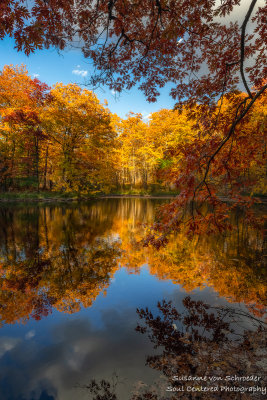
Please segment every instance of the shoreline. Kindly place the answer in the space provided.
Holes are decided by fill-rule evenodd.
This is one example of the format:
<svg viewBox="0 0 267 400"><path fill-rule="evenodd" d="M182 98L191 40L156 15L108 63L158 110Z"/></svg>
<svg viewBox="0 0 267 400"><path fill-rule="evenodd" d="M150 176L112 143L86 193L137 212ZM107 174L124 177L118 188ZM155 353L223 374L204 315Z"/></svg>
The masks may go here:
<svg viewBox="0 0 267 400"><path fill-rule="evenodd" d="M41 197L43 196L38 197L35 195L29 195L25 196L17 195L0 196L0 203L15 202L76 202L89 201L103 199L127 198L133 198L156 199L170 199L175 197L178 195L172 195L168 194L164 195L142 195L136 194L114 195L110 195L88 196L83 196L79 197L75 196L71 197L56 197L58 196L52 197Z"/></svg>
<svg viewBox="0 0 267 400"><path fill-rule="evenodd" d="M148 199L171 199L176 198L177 194L129 194L113 194L89 196L82 196L78 197L76 196L64 197L59 194L55 194L55 196L43 196L40 194L35 193L23 195L23 193L18 193L14 194L6 193L2 196L0 193L0 203L17 202L25 203L26 202L37 202L35 203L44 202L53 202L57 203L68 202L83 202L96 200L103 199L135 198ZM260 197L254 196L259 200L254 203L257 204L267 204L267 196L262 196ZM223 196L219 199L225 202L232 202L233 200Z"/></svg>

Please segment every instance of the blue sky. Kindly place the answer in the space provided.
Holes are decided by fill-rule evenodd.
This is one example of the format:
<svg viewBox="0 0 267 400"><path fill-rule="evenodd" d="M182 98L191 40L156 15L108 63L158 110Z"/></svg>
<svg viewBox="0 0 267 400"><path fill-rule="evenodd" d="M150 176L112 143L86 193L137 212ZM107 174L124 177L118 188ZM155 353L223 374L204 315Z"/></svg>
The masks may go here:
<svg viewBox="0 0 267 400"><path fill-rule="evenodd" d="M85 77L89 78L92 71L92 66L84 58L81 51L77 50L71 50L65 51L60 54L54 49L37 51L28 57L23 52L17 52L14 48L14 40L8 37L0 41L0 70L6 64L11 64L16 65L25 64L28 70L30 75L34 76L51 86L57 82L61 82L65 84L72 82L82 85L85 81ZM123 92L119 97L114 95L107 86L97 90L95 92L101 102L105 99L108 101L108 106L111 111L123 117L130 111L142 113L145 120L151 112L157 111L163 108L172 108L175 102L169 95L170 88L165 87L162 91L161 95L156 103L151 103L147 102L142 92L135 88L128 92Z"/></svg>

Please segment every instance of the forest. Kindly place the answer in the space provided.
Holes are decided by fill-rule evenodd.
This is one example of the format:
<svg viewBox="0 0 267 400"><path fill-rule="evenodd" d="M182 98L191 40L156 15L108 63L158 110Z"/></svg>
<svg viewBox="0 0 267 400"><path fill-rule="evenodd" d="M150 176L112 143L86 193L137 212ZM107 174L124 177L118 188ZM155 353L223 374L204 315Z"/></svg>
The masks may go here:
<svg viewBox="0 0 267 400"><path fill-rule="evenodd" d="M188 105L177 103L173 109L162 109L150 115L147 122L141 115L130 111L126 119L120 118L109 110L107 103L101 104L97 97L93 92L74 84L57 83L51 88L36 78L32 78L24 65L6 65L0 74L0 192L48 191L90 196L109 193L139 193L168 192L179 193L185 186L190 187L195 186L201 181L205 162L205 149L216 149L223 139L234 118L236 107L247 95L239 91L230 91L213 106L196 103ZM266 170L265 164L266 142L264 127L266 123L266 95L262 95L235 129L235 134L222 149L211 166L207 188L210 194L215 192L222 196L233 196L237 192L247 195L266 194L266 186L265 182ZM210 134L211 126L205 126L209 117L209 125L217 124ZM220 113L219 123L216 122ZM204 191L203 198L208 194Z"/></svg>
<svg viewBox="0 0 267 400"><path fill-rule="evenodd" d="M266 163L267 77L266 57L267 7L262 0L0 0L0 52L4 61L0 64L0 265L0 398L11 400L100 400L252 399L260 399L267 389L266 340L267 336L266 303L266 223L267 167Z"/></svg>

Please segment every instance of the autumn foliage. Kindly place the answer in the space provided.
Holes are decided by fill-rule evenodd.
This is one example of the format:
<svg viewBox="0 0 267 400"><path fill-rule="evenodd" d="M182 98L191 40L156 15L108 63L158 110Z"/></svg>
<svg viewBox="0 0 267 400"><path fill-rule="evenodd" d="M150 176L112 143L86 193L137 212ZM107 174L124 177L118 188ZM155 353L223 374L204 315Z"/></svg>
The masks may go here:
<svg viewBox="0 0 267 400"><path fill-rule="evenodd" d="M92 191L100 185L105 175L103 186L109 184L111 158L110 154L115 135L111 125L111 115L108 109L101 105L95 95L89 91L72 84L67 85L57 84L51 89L36 79L32 79L24 66L18 67L6 66L0 74L1 121L0 130L1 140L0 144L1 148L0 164L1 168L1 182L2 190L7 190L31 187L36 190L45 189L52 189L77 192Z"/></svg>
<svg viewBox="0 0 267 400"><path fill-rule="evenodd" d="M82 132L69 139L70 125L67 117L64 122L65 138L53 136L51 123L49 128L40 127L35 114L22 115L19 109L7 117L6 124L9 130L14 131L14 123L23 121L24 131L34 131L34 139L23 151L14 141L8 144L8 157L4 158L2 170L6 177L3 182L4 188L14 185L15 174L24 174L20 165L15 173L14 157L17 152L29 164L27 177L33 169L37 188L41 186L84 192L128 184L132 187L139 183L145 188L159 179L179 188L180 194L176 201L164 210L161 221L149 235L147 241L158 247L163 244L171 231L179 230L185 220L188 233L221 231L228 228L228 205L220 200L222 193L236 207L244 206L248 210L247 219L252 223L252 215L246 196L264 191L265 185L262 178L265 158L264 124L266 120L266 23L266 7L252 0L240 7L240 0L229 0L221 2L206 0L159 0L136 2L120 0L73 0L66 2L59 0L23 2L4 0L0 7L0 39L10 34L14 39L18 50L29 54L37 49L53 47L63 50L79 40L81 50L85 58L92 60L96 73L88 82L94 86L104 84L119 92L137 85L149 101L155 101L162 87L169 83L171 88L170 93L186 120L185 128L181 128L182 119L176 120L180 134L176 135L178 129L166 130L166 114L159 130L160 140L153 134L158 130L153 116L147 128L138 116L131 115L127 121L111 124L112 130L116 124L121 135L112 148L112 133L106 140L98 141L99 133L84 137ZM51 147L49 143L53 143L57 163L49 166ZM39 132L46 132L47 137L45 146ZM49 108L52 115L56 110L55 100ZM99 105L103 119L107 122L106 112ZM108 134L102 125L100 137ZM59 93L59 85L52 89L56 101L55 90ZM207 201L209 205L207 210L200 204ZM185 218L187 207L191 208L189 217ZM67 106L64 113L72 114L71 109ZM90 122L85 118L91 130L94 117ZM103 142L109 144L102 153ZM65 148L70 145L75 147L70 151ZM242 86L244 93L237 92ZM45 150L40 149L41 140ZM107 148L115 149L110 154ZM171 119L176 115L170 111ZM77 122L77 112L73 121Z"/></svg>
<svg viewBox="0 0 267 400"><path fill-rule="evenodd" d="M121 0L105 0L96 2L92 0L71 0L67 2L60 0L35 0L30 3L25 1L5 0L0 3L0 38L10 35L14 37L17 49L28 54L35 50L54 46L62 50L79 38L84 56L92 59L98 71L92 81L108 84L117 91L128 89L137 83L150 101L154 101L159 94L159 89L167 83L172 83L171 95L178 100L185 99L208 103L213 101L221 92L235 89L240 79L246 85L260 87L266 75L266 68L264 56L266 32L265 18L266 8L257 4L256 0L246 2L243 9L245 14L238 21L240 0L230 0L222 2L203 0L196 2L192 0L147 0L134 2ZM249 31L247 26L250 19L254 23ZM250 66L244 64L250 58Z"/></svg>
<svg viewBox="0 0 267 400"><path fill-rule="evenodd" d="M158 247L164 244L172 231L178 231L184 226L188 235L216 232L231 228L229 213L230 209L245 208L247 222L258 226L262 222L253 216L252 206L256 199L254 195L266 193L265 169L266 151L266 94L262 94L255 103L246 109L248 99L245 94L237 91L224 94L214 106L200 104L180 105L173 110L161 110L150 115L146 123L140 114L130 113L127 119L121 119L109 111L106 105L101 104L93 92L73 84L64 85L59 82L51 88L36 79L32 79L24 66L5 66L0 75L0 110L1 114L0 129L0 183L2 191L22 190L26 189L76 193L80 195L89 195L139 189L146 193L156 190L171 191L179 195L161 210L157 221L147 234L146 242ZM245 114L229 135L234 119L245 110Z"/></svg>

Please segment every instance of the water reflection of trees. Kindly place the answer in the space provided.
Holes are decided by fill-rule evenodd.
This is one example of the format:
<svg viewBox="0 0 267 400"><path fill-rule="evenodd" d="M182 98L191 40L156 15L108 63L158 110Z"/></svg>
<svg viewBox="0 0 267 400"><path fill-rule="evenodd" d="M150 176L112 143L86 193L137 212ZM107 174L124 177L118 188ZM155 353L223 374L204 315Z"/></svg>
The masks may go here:
<svg viewBox="0 0 267 400"><path fill-rule="evenodd" d="M232 231L222 235L186 237L183 232L171 237L166 246L157 251L153 248L147 248L146 252L138 243L144 235L144 231L140 225L131 226L130 234L125 220L123 225L116 225L116 229L121 232L123 255L123 263L132 271L137 271L141 265L147 262L150 269L150 273L163 280L170 279L176 284L180 284L185 290L189 292L196 288L212 287L220 296L224 296L231 302L243 302L256 313L262 314L267 304L266 289L267 276L266 261L266 245L265 236L255 228L248 225L241 213L237 212L231 217Z"/></svg>
<svg viewBox="0 0 267 400"><path fill-rule="evenodd" d="M267 366L264 362L266 354L267 324L245 312L236 308L222 307L213 307L201 301L194 301L188 295L179 306L179 311L172 303L164 300L158 303L158 310L152 313L148 308L137 310L140 320L136 330L142 334L148 335L157 353L146 357L146 365L160 373L159 380L153 385L149 386L141 382L129 390L131 400L163 400L172 399L242 399L261 398L266 393L267 375ZM114 383L104 379L99 382L93 380L85 387L89 392L92 400L119 400L118 392L119 378Z"/></svg>
<svg viewBox="0 0 267 400"><path fill-rule="evenodd" d="M195 301L186 296L183 301L185 312L178 312L171 302L162 301L158 305L159 315L154 315L147 309L137 310L140 318L145 323L136 327L141 334L147 334L154 345L155 349L161 349L160 354L148 356L146 360L147 365L161 372L165 378L162 384L165 389L172 394L171 399L182 398L186 399L201 398L213 399L220 398L224 399L251 398L251 387L255 386L255 382L250 380L246 381L224 380L228 376L246 377L251 376L262 378L256 384L264 388L266 384L266 378L267 366L264 362L266 349L267 331L267 323L237 309L232 309L228 307L213 307L200 301ZM165 398L146 388L139 396L134 396L133 400L146 400L148 394L155 396L155 400ZM182 378L191 376L196 377L213 377L212 380L206 379L193 381ZM250 325L250 329L245 329L241 324ZM218 391L213 391L212 387L218 387ZM258 392L260 398L262 393Z"/></svg>
<svg viewBox="0 0 267 400"><path fill-rule="evenodd" d="M212 286L220 295L233 302L244 302L250 307L256 304L256 313L262 313L266 302L266 268L264 262L264 239L257 230L248 226L240 214L232 215L233 231L229 234L216 237L195 237L190 240L181 233L170 239L167 246L158 251L150 248L144 248L140 243L144 233L143 223L152 220L155 208L154 203L147 199L106 199L92 204L41 207L35 206L0 207L1 222L0 231L0 308L1 320L8 323L26 319L30 316L38 319L52 311L52 307L65 312L74 312L79 310L81 305L87 307L91 305L99 294L109 286L112 277L120 265L125 265L129 272L138 273L143 264L148 263L152 274L163 280L170 279L176 284L181 284L185 290L190 291L198 287Z"/></svg>
<svg viewBox="0 0 267 400"><path fill-rule="evenodd" d="M206 286L213 287L216 292L225 297L230 301L237 302L244 302L251 307L255 306L260 313L266 303L266 267L264 257L264 250L262 247L262 239L256 240L256 232L250 231L248 235L256 241L249 246L245 241L236 248L236 232L232 232L230 236L222 237L196 238L189 240L180 235L171 241L161 254L153 252L149 260L151 264L151 272L155 274L162 279L171 279L174 283L179 283L183 286L185 290L190 291L198 287L202 288ZM161 269L163 264L165 268Z"/></svg>
<svg viewBox="0 0 267 400"><path fill-rule="evenodd" d="M81 305L87 307L91 305L98 295L108 287L111 278L118 267L117 262L120 252L119 241L104 234L110 225L109 219L96 214L94 208L86 207L82 209L55 207L56 208L42 208L35 207L23 209L1 209L2 216L1 237L1 275L0 310L2 322L10 323L31 317L38 319L48 314L53 307L63 312L74 312L79 310Z"/></svg>

